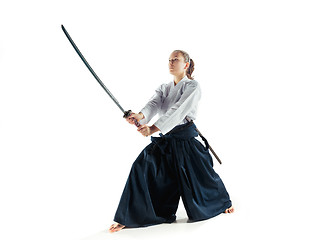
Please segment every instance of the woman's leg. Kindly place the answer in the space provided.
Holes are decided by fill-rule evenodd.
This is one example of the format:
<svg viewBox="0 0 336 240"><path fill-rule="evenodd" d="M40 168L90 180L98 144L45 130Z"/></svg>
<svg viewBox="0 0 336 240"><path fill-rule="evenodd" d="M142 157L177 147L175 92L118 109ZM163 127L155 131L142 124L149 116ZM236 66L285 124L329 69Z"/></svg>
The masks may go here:
<svg viewBox="0 0 336 240"><path fill-rule="evenodd" d="M117 223L111 226L112 230L118 231L124 227L142 227L156 224L173 222L176 218L175 214L177 209L180 196L177 183L167 162L165 157L159 152L151 153L148 145L141 153L133 164L116 212L114 220Z"/></svg>
<svg viewBox="0 0 336 240"><path fill-rule="evenodd" d="M212 158L208 150L196 139L193 139L189 141L181 141L176 151L180 153L178 157L179 168L178 168L182 199L189 218L194 221L204 220L215 216L225 212L233 212L232 204L228 193L219 175L214 171Z"/></svg>

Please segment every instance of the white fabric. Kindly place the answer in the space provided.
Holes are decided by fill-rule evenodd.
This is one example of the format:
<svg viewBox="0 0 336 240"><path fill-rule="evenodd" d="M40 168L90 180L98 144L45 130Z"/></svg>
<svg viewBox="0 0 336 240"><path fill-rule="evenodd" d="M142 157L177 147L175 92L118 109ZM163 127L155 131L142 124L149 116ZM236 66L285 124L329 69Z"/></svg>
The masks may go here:
<svg viewBox="0 0 336 240"><path fill-rule="evenodd" d="M145 118L140 121L140 125L146 124L157 114L159 114L159 118L154 124L164 135L176 126L188 122L185 118L187 115L190 119L195 120L196 118L198 103L201 97L201 90L198 82L194 80L188 79L186 75L175 87L174 85L174 81L164 84L157 88L155 93L146 105L140 112L142 112Z"/></svg>

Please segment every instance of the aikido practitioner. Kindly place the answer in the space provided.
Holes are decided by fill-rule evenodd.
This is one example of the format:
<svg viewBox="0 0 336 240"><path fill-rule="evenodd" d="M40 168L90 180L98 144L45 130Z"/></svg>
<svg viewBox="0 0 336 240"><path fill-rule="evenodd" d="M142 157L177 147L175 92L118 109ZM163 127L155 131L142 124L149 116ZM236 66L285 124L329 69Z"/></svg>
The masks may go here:
<svg viewBox="0 0 336 240"><path fill-rule="evenodd" d="M137 130L144 136L149 136L156 132L160 131L160 137L151 137L151 143L143 149L133 164L114 218L115 223L109 228L110 232L116 232L125 227L144 227L157 224L175 222L176 214L180 197L181 197L189 219L193 221L198 221L208 219L223 213L230 213L234 211L229 195L222 181L213 168L213 161L208 149L208 143L204 137L206 147L194 137L198 136L194 122L187 121L186 117L192 120L196 119L197 108L201 95L200 85L191 75L194 69L194 62L185 51L176 50L171 53L169 60L169 72L174 76L174 80L157 88L155 94L138 114L132 113L126 120L133 125L135 119L141 124ZM147 125L156 114L159 114L159 119L151 126Z"/></svg>

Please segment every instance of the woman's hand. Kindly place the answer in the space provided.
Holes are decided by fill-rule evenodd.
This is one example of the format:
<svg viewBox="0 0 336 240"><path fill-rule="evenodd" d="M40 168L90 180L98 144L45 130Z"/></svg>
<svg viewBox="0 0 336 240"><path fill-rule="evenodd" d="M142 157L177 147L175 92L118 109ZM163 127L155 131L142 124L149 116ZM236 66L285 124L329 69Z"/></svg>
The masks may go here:
<svg viewBox="0 0 336 240"><path fill-rule="evenodd" d="M145 124L146 125L140 125L142 126L138 127L138 131L144 136L146 136L146 137L151 135L156 132L160 130L154 125L153 124L150 128L149 126Z"/></svg>
<svg viewBox="0 0 336 240"><path fill-rule="evenodd" d="M130 124L134 124L135 120L137 120L139 122L142 118L143 120L144 116L141 112L137 114L136 114L132 112L130 116L126 118L126 121L130 123Z"/></svg>

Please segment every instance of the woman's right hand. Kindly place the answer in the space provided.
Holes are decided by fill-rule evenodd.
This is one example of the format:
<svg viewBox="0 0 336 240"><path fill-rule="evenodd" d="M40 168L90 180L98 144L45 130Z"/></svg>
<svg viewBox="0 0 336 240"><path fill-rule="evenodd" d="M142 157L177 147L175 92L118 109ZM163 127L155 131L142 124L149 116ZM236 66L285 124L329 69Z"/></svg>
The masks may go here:
<svg viewBox="0 0 336 240"><path fill-rule="evenodd" d="M135 121L133 120L137 120L139 122L142 118L143 120L144 116L141 112L137 114L132 112L129 117L125 118L127 119L125 120L131 124L134 124Z"/></svg>

